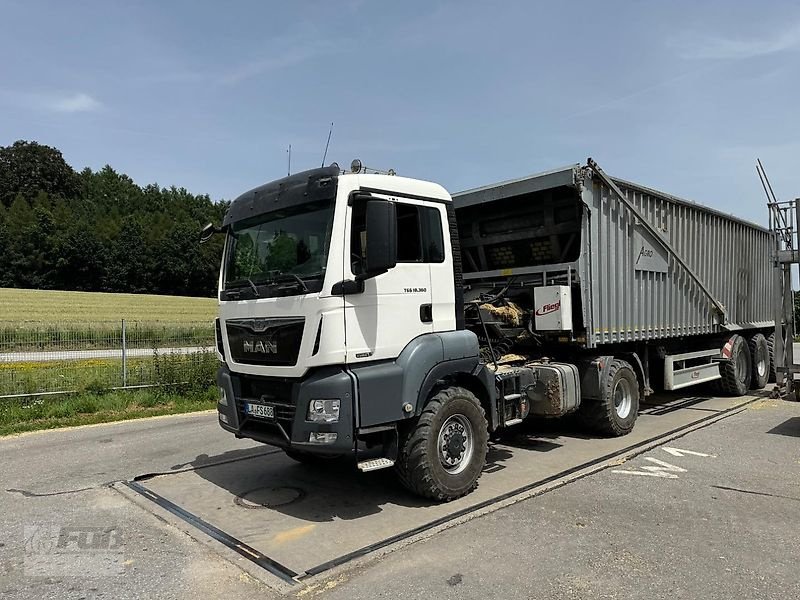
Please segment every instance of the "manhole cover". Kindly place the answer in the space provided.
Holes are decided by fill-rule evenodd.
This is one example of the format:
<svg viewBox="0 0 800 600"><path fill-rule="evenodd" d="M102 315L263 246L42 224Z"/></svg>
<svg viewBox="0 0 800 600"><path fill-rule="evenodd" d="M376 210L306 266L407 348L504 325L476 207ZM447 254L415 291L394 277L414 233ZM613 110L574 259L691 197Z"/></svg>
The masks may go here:
<svg viewBox="0 0 800 600"><path fill-rule="evenodd" d="M306 494L302 489L291 487L262 487L248 491L234 498L234 503L238 506L249 509L274 508L290 504L302 498Z"/></svg>

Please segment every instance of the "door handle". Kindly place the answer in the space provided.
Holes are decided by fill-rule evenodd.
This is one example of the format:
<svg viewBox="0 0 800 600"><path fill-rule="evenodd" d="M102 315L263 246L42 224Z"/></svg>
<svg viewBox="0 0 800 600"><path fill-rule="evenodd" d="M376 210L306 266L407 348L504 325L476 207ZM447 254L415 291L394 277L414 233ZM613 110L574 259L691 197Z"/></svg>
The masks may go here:
<svg viewBox="0 0 800 600"><path fill-rule="evenodd" d="M432 304L428 303L420 305L420 321L424 323L429 323L433 321L432 314Z"/></svg>

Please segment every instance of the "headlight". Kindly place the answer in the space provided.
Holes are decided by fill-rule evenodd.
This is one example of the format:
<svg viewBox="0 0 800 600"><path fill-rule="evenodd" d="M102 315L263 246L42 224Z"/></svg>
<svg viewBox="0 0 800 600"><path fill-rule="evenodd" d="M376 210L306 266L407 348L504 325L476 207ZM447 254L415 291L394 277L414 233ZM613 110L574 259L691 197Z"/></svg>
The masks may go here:
<svg viewBox="0 0 800 600"><path fill-rule="evenodd" d="M220 394L218 402L219 404L224 406L228 406L228 401L226 392L225 388L219 386L219 390Z"/></svg>
<svg viewBox="0 0 800 600"><path fill-rule="evenodd" d="M308 411L307 420L312 422L329 423L338 422L339 418L340 403L340 399L316 399L310 401Z"/></svg>

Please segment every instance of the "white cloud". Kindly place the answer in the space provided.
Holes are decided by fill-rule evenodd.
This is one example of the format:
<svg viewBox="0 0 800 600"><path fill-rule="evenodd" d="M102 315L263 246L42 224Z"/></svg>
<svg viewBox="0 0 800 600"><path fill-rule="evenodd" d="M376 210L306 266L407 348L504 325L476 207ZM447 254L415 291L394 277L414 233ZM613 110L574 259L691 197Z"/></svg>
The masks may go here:
<svg viewBox="0 0 800 600"><path fill-rule="evenodd" d="M226 84L235 84L262 74L302 63L323 53L325 48L325 44L317 44L291 48L271 56L249 62L231 69L220 77L220 82Z"/></svg>
<svg viewBox="0 0 800 600"><path fill-rule="evenodd" d="M800 46L800 23L773 35L757 39L730 38L709 36L705 34L697 33L678 37L671 40L670 45L676 48L679 57L691 59L743 59L767 55L794 49Z"/></svg>
<svg viewBox="0 0 800 600"><path fill-rule="evenodd" d="M44 105L50 109L59 112L73 113L74 112L91 112L102 108L102 104L90 95L83 93L76 93L74 94L66 95L59 97L55 97L45 100Z"/></svg>
<svg viewBox="0 0 800 600"><path fill-rule="evenodd" d="M33 109L38 111L64 113L91 112L97 111L103 108L103 104L93 97L85 93L46 92L42 91L33 92L14 90L0 89L0 104L4 103L22 109Z"/></svg>

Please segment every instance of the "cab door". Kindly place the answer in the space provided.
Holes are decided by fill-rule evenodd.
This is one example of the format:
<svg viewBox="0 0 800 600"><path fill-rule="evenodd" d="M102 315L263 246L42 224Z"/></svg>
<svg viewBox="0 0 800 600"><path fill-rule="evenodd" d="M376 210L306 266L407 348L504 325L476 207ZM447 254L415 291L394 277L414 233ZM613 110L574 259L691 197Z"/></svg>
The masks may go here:
<svg viewBox="0 0 800 600"><path fill-rule="evenodd" d="M397 219L397 265L387 272L364 281L364 292L345 296L346 362L355 363L396 358L413 338L433 332L433 322L429 244L425 244L430 234L427 222L431 210L437 210L433 203L423 201L372 194L371 198L392 200L395 204ZM366 242L366 199L357 196L349 209L348 230L345 241L349 246L344 254L350 259L343 270L353 278L363 272Z"/></svg>

